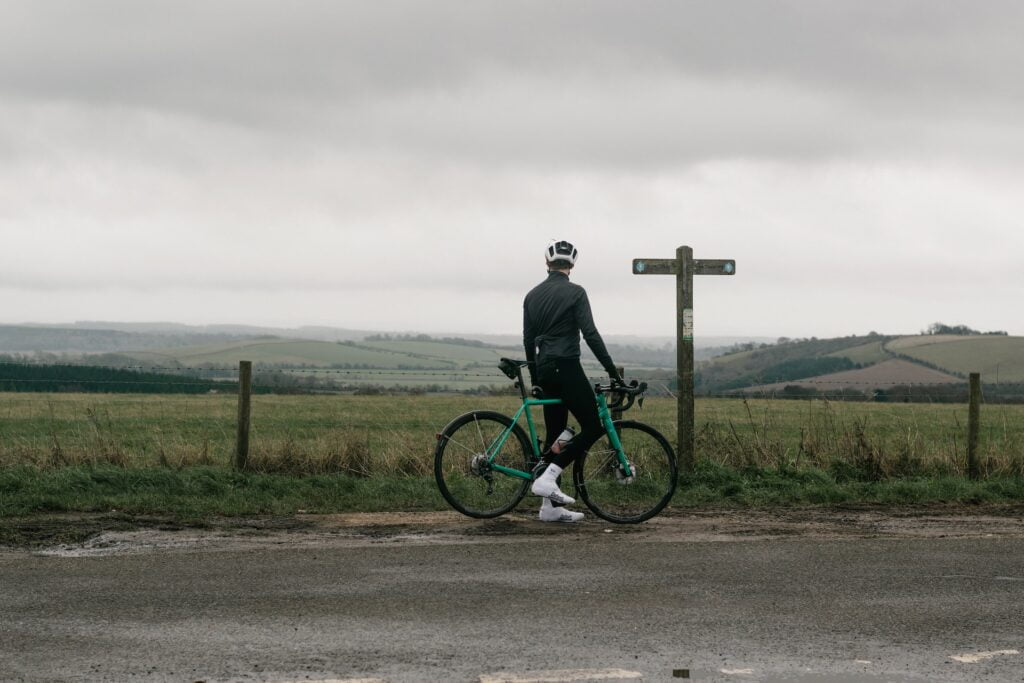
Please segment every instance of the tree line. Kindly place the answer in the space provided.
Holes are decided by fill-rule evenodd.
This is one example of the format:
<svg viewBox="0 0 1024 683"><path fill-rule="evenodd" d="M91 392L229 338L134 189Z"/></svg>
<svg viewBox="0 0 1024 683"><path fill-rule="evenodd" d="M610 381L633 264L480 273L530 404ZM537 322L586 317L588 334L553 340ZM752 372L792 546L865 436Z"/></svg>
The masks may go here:
<svg viewBox="0 0 1024 683"><path fill-rule="evenodd" d="M6 392L113 393L157 393L198 394L214 392L224 392L237 393L237 381L219 381L205 380L179 375L151 373L102 367L64 364L46 365L0 362L0 391Z"/></svg>
<svg viewBox="0 0 1024 683"><path fill-rule="evenodd" d="M941 322L937 322L930 325L922 334L927 335L946 335L969 336L1008 336L1008 332L1001 330L984 332L974 329L962 324L958 325L947 325Z"/></svg>

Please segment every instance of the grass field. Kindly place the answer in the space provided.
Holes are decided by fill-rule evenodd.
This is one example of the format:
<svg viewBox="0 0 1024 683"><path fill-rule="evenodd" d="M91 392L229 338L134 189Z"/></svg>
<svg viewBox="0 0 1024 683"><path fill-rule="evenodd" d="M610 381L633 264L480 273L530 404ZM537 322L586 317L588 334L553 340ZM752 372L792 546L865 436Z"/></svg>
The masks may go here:
<svg viewBox="0 0 1024 683"><path fill-rule="evenodd" d="M187 346L155 351L142 351L119 354L136 360L143 365L196 368L213 367L234 369L242 359L254 362L257 384L261 373L284 367L286 373L310 376L347 385L390 387L419 387L442 386L454 391L474 390L482 386L507 384L507 379L497 367L501 357L522 357L522 349L487 348L432 341L389 340L348 343L278 339L265 339L206 346ZM595 362L583 361L588 373L601 376L604 372Z"/></svg>
<svg viewBox="0 0 1024 683"><path fill-rule="evenodd" d="M379 368L417 367L424 368L453 368L459 365L454 361L411 354L385 348L369 348L359 345L332 342L272 339L227 344L216 346L197 346L168 349L163 351L137 352L128 354L144 362L162 362L173 361L189 367L208 365L237 366L238 360L250 360L256 363L283 365L311 365L316 366L355 365Z"/></svg>
<svg viewBox="0 0 1024 683"><path fill-rule="evenodd" d="M887 389L894 386L922 384L929 385L944 384L961 385L965 384L964 380L940 371L901 359L891 358L864 368L820 375L804 380L793 380L743 389L748 392L780 392L787 386L793 385L817 389L828 392L845 388L868 392L877 389Z"/></svg>
<svg viewBox="0 0 1024 683"><path fill-rule="evenodd" d="M951 404L898 404L710 399L697 399L698 458L729 466L811 466L827 468L836 462L877 461L880 475L956 473L965 459L966 406ZM168 395L0 394L0 467L27 464L44 467L103 462L126 466L227 465L235 440L236 399L229 395L172 396ZM305 396L259 395L253 397L252 459L256 469L266 471L311 472L346 471L358 475L430 474L435 435L451 418L477 407L513 413L518 404L518 398L444 395L410 396ZM992 405L983 409L981 452L987 469L993 473L1017 473L1024 462L1024 406ZM675 402L671 399L648 399L643 410L634 409L626 416L653 424L675 444Z"/></svg>
<svg viewBox="0 0 1024 683"><path fill-rule="evenodd" d="M489 367L495 367L499 361L501 357L516 356L522 356L522 349L504 349L477 347L438 342L393 340L391 341L371 341L359 342L363 345L418 357L429 358L441 360L453 361L462 366L473 364L485 364Z"/></svg>
<svg viewBox="0 0 1024 683"><path fill-rule="evenodd" d="M192 519L220 515L398 509L440 509L444 506L431 477L436 433L454 416L478 407L512 413L518 404L514 397L418 396L253 396L251 471L234 473L229 466L235 438L236 402L234 396L0 394L0 517L58 511L118 511L135 514L163 514ZM849 502L1024 501L1024 406L984 406L980 457L987 481L970 483L963 478L967 406L701 399L696 402L698 470L685 476L673 506L720 505L817 504ZM675 401L651 398L643 408L626 416L651 423L675 443Z"/></svg>
<svg viewBox="0 0 1024 683"><path fill-rule="evenodd" d="M845 357L856 363L863 365L869 365L887 360L891 357L883 348L883 342L879 341L872 341L865 344L826 354L833 357Z"/></svg>
<svg viewBox="0 0 1024 683"><path fill-rule="evenodd" d="M489 348L430 341L411 341L399 340L338 343L334 342L285 339L260 339L209 346L184 346L155 351L143 351L124 353L145 362L176 362L188 366L208 364L234 366L241 360L250 360L256 363L279 365L309 365L316 366L353 365L384 369L401 367L462 368L482 365L494 370L501 356L522 355L522 350Z"/></svg>
<svg viewBox="0 0 1024 683"><path fill-rule="evenodd" d="M1024 382L1024 337L990 336L967 336L936 335L903 338L890 342L888 346L892 351L905 354L949 371L964 374L980 372L985 383L1008 382Z"/></svg>

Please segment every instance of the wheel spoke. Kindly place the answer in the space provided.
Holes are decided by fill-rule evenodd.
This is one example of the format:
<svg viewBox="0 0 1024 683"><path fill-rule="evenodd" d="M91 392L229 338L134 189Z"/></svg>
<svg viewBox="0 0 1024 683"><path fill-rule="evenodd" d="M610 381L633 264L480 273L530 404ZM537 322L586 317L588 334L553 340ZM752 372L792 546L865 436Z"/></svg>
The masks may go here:
<svg viewBox="0 0 1024 683"><path fill-rule="evenodd" d="M482 450L479 452L487 453L487 445L482 432L477 415L475 413L473 418L477 431L480 437L481 445Z"/></svg>
<svg viewBox="0 0 1024 683"><path fill-rule="evenodd" d="M591 471L596 472L600 472L609 467L613 461L617 460L617 452L613 449L606 449L596 451L592 450L588 453L588 457L592 457L595 453L604 456L603 459L597 460L594 464Z"/></svg>
<svg viewBox="0 0 1024 683"><path fill-rule="evenodd" d="M478 452L464 445L459 441L450 436L445 437L447 443L451 443L471 454L475 456Z"/></svg>

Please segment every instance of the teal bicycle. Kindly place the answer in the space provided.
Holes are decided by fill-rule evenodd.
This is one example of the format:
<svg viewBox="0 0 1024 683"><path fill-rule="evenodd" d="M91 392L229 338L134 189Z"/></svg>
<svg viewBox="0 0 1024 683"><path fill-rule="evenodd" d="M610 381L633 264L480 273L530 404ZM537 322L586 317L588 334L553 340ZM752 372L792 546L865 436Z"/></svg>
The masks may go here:
<svg viewBox="0 0 1024 683"><path fill-rule="evenodd" d="M528 362L502 358L499 367L510 379L515 379L523 403L513 417L492 411L473 411L454 418L437 436L435 455L435 478L442 495L454 509L473 518L493 518L513 510L525 496L533 479L543 471L541 445L531 411L535 407L561 403L560 399L529 396L521 372ZM638 523L657 515L670 501L677 484L676 457L667 439L652 427L635 420L612 420L612 411L627 411L639 398L641 406L648 385L634 381L629 384L595 385L595 399L605 432L588 444L573 465L572 480L578 495L597 516L614 523ZM526 419L527 432L518 424L523 415Z"/></svg>

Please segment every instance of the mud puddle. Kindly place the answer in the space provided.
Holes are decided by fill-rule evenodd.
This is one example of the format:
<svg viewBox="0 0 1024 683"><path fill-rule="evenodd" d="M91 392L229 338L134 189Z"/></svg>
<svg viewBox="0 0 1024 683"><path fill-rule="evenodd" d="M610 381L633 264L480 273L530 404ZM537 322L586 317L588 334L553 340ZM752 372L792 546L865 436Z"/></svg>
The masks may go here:
<svg viewBox="0 0 1024 683"><path fill-rule="evenodd" d="M117 515L62 515L0 520L0 552L30 552L43 556L80 557L172 551L201 552L205 551L310 547L351 547L384 544L407 545L539 542L594 541L628 534L633 541L660 542L733 542L793 539L1024 537L1024 506L973 508L935 506L927 508L876 508L673 511L639 525L613 525L590 516L582 524L564 525L539 523L532 513L518 512L493 520L473 520L454 512L302 514L291 517L222 519L191 525L160 518Z"/></svg>

